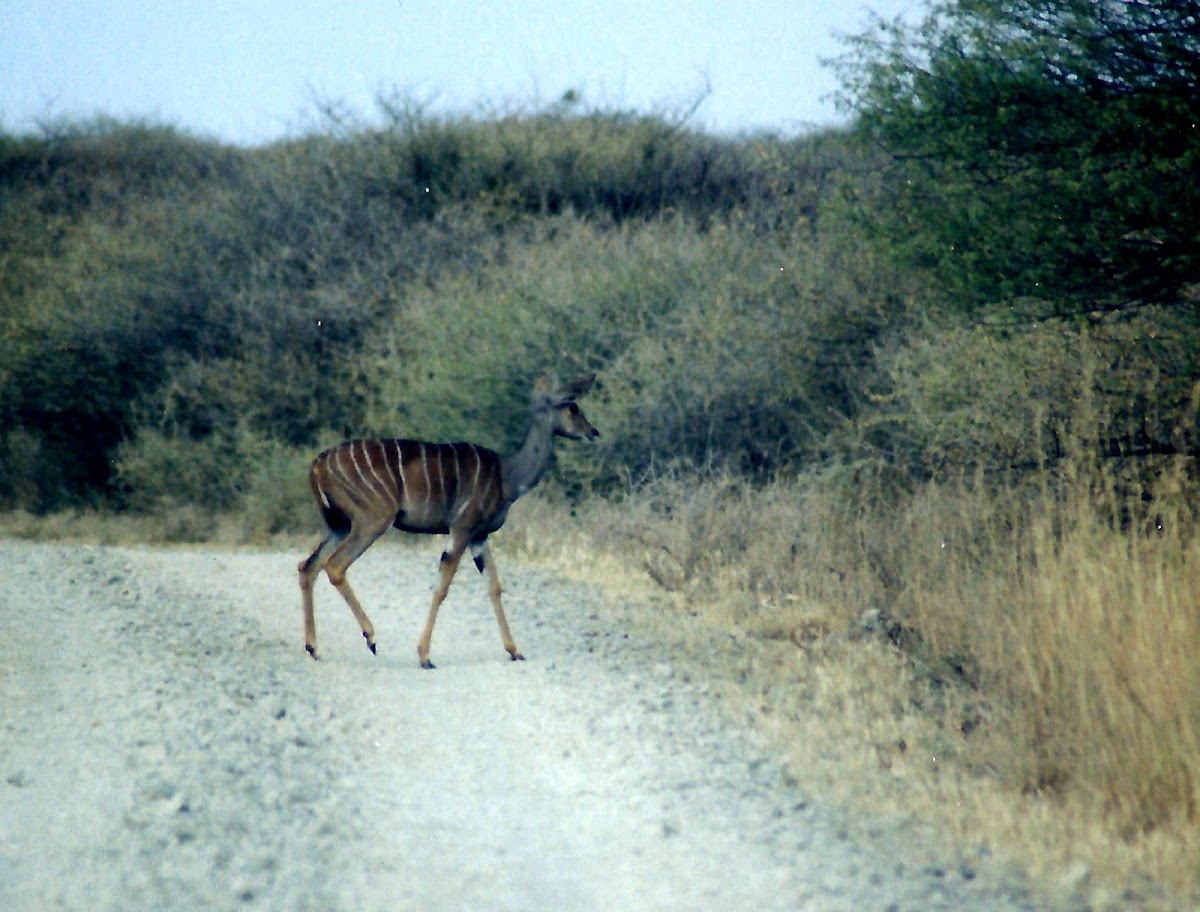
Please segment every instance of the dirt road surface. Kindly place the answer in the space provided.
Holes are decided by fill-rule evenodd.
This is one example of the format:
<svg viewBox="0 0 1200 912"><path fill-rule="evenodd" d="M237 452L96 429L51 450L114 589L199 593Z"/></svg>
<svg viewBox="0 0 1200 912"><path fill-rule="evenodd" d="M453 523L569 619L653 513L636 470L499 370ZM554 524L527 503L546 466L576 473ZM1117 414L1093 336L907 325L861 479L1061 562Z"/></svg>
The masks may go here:
<svg viewBox="0 0 1200 912"><path fill-rule="evenodd" d="M316 590L321 662L303 652L295 554L109 548L0 541L0 841L0 910L574 910L1001 910L1039 908L1017 875L935 856L916 831L851 815L784 776L779 762L706 691L702 657L687 659L629 633L610 597L500 558L513 634L529 661L512 664L502 650L483 582L465 567L443 608L432 646L436 671L418 669L414 647L436 577L436 548L420 551L381 544L354 567L351 578L377 628L379 656L369 654L347 609L324 579Z"/></svg>

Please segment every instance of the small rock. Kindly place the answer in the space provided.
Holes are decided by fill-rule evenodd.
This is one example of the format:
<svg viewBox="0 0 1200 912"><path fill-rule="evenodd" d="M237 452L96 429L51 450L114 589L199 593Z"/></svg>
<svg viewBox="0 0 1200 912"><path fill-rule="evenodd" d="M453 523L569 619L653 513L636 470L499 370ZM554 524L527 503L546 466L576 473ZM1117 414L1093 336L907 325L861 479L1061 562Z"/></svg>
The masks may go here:
<svg viewBox="0 0 1200 912"><path fill-rule="evenodd" d="M863 611L858 620L859 627L864 631L869 632L876 631L882 627L882 612L876 608L870 608Z"/></svg>
<svg viewBox="0 0 1200 912"><path fill-rule="evenodd" d="M1059 885L1065 890L1074 892L1082 888L1090 877L1090 867L1082 861L1074 861L1065 869L1059 879Z"/></svg>

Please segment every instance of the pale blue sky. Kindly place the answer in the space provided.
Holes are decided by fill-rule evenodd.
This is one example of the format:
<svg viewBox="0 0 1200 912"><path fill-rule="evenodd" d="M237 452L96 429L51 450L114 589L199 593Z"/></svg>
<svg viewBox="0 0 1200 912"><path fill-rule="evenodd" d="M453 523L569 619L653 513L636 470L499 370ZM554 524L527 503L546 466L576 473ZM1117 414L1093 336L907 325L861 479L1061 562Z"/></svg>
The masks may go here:
<svg viewBox="0 0 1200 912"><path fill-rule="evenodd" d="M314 100L333 100L366 118L372 114L376 95L396 90L432 104L432 110L468 111L549 105L572 87L591 105L650 111L682 110L710 84L711 93L692 122L716 131L767 129L789 132L839 122L830 95L837 87L833 74L818 62L842 51L833 34L861 31L870 9L886 17L915 17L925 5L919 0L554 0L103 0L0 0L0 125L11 131L31 131L39 121L96 114L145 117L232 142L257 143L300 132L313 124Z"/></svg>

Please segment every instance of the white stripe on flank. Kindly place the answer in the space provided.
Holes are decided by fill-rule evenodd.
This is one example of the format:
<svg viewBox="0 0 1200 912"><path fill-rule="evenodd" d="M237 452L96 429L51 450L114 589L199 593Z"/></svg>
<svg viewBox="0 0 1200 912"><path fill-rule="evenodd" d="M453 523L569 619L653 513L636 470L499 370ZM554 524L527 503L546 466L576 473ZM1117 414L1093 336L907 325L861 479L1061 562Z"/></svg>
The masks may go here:
<svg viewBox="0 0 1200 912"><path fill-rule="evenodd" d="M431 480L426 456L425 445L423 442L417 442L420 449L420 459L424 475L425 485L425 519L429 514L432 501Z"/></svg>
<svg viewBox="0 0 1200 912"><path fill-rule="evenodd" d="M447 501L444 459L444 446L437 444L436 451L438 456L439 468L439 485L440 491L439 502L444 512L447 505Z"/></svg>
<svg viewBox="0 0 1200 912"><path fill-rule="evenodd" d="M464 499L456 511L450 525L457 525L465 511L469 507L471 502L470 499Z"/></svg>
<svg viewBox="0 0 1200 912"><path fill-rule="evenodd" d="M449 447L454 457L455 471L455 492L456 502L462 502L455 510L451 525L457 524L469 500L469 494L464 497L461 463L458 454L457 445L451 443ZM452 504L447 502L446 507L448 512Z"/></svg>
<svg viewBox="0 0 1200 912"><path fill-rule="evenodd" d="M400 440L388 440L396 454L396 467L392 468L391 463L388 463L388 471L396 475L396 486L398 502L395 509L407 512L411 509L408 503L408 481L404 476L404 455L400 447Z"/></svg>
<svg viewBox="0 0 1200 912"><path fill-rule="evenodd" d="M487 496L490 492L495 474L493 471L489 470L486 475L485 482L483 489L478 492L478 500L481 512L488 511L487 500ZM480 472L482 472L482 459L480 459Z"/></svg>
<svg viewBox="0 0 1200 912"><path fill-rule="evenodd" d="M352 441L348 447L350 457L359 478L369 494L375 495L375 499L380 499L378 494L368 480L355 454L354 449L356 443L361 443L361 441Z"/></svg>
<svg viewBox="0 0 1200 912"><path fill-rule="evenodd" d="M345 447L339 447L331 452L328 462L331 469L331 474L341 482L342 486L348 489L354 489L350 476L345 467L341 458L345 453Z"/></svg>
<svg viewBox="0 0 1200 912"><path fill-rule="evenodd" d="M474 444L470 444L476 461L475 471L469 488L462 484L461 476L459 488L462 501L454 516L454 523L458 522L471 504L476 500L478 493L478 482L482 461Z"/></svg>
<svg viewBox="0 0 1200 912"><path fill-rule="evenodd" d="M474 444L470 444L476 461L476 466L474 475L472 479L471 487L472 497L478 492L479 478L483 461L479 454L478 448Z"/></svg>
<svg viewBox="0 0 1200 912"><path fill-rule="evenodd" d="M397 487L397 510L406 510L406 498L407 490L405 482L401 448L397 440L385 441L385 449L389 443L395 452L395 469L388 465L389 472L393 473Z"/></svg>
<svg viewBox="0 0 1200 912"><path fill-rule="evenodd" d="M364 458L372 474L378 483L381 491L381 502L385 506L382 495L386 495L388 500L392 502L392 509L398 508L398 503L390 488L384 479L378 472L373 462L370 458L365 441L363 445Z"/></svg>

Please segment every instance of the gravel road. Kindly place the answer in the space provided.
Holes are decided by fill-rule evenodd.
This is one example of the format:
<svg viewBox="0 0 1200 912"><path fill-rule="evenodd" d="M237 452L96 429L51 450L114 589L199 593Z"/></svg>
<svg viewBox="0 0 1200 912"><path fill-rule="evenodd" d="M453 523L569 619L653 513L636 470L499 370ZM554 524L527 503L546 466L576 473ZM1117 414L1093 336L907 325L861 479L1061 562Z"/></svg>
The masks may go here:
<svg viewBox="0 0 1200 912"><path fill-rule="evenodd" d="M529 661L511 664L502 650L483 582L464 567L441 613L432 645L436 671L419 670L414 647L436 577L438 543L420 551L381 543L350 574L378 632L379 656L370 655L348 610L323 578L316 592L322 662L304 654L295 554L131 549L0 541L0 789L0 909L9 910L600 910L999 910L1039 908L1018 877L997 866L938 859L916 830L852 817L785 777L779 763L710 695L694 662L624 630L622 608L604 595L499 557L514 636Z"/></svg>

